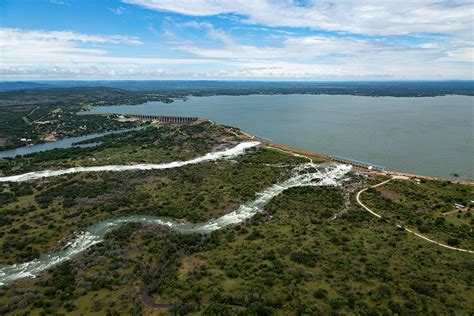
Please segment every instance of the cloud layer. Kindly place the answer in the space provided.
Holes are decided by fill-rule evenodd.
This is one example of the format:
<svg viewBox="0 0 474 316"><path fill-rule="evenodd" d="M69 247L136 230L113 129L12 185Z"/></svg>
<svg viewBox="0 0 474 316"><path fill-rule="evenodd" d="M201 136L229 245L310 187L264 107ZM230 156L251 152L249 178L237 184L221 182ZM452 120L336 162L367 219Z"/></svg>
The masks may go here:
<svg viewBox="0 0 474 316"><path fill-rule="evenodd" d="M124 2L141 6L149 9L183 14L193 16L207 16L225 14L235 14L240 15L243 22L272 26L299 27L364 34L381 35L403 35L417 33L439 33L460 34L472 37L472 24L474 5L473 1L461 0L440 1L436 0L390 1L370 0L318 1L307 1L302 5L303 1L237 0L199 0L185 1L163 0L125 0Z"/></svg>
<svg viewBox="0 0 474 316"><path fill-rule="evenodd" d="M4 79L60 79L64 78L101 79L315 79L474 79L473 56L473 16L474 4L470 1L389 1L349 0L337 2L321 1L258 0L252 1L194 0L190 1L124 0L117 8L103 7L114 19L138 11L160 12L162 23L148 22L137 35L108 35L66 30L25 29L0 27L0 73Z"/></svg>

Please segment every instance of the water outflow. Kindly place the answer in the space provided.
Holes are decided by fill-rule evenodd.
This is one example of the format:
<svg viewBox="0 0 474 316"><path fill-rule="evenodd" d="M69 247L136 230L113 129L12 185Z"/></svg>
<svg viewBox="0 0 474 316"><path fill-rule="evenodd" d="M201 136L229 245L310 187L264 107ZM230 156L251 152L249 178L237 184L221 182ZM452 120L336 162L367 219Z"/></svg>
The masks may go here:
<svg viewBox="0 0 474 316"><path fill-rule="evenodd" d="M352 167L348 165L317 165L313 163L307 163L299 166L294 169L290 178L284 181L271 186L257 194L255 199L243 204L236 210L220 217L203 223L193 224L184 224L170 218L144 215L133 215L100 221L88 227L83 231L72 236L72 241L60 250L46 254L30 262L0 267L0 285L5 285L22 278L35 276L57 264L70 259L94 245L103 241L105 234L127 223L136 223L166 226L178 232L186 234L206 234L233 224L238 224L250 218L259 212L273 198L289 188L301 186L337 186L343 181L346 174Z"/></svg>
<svg viewBox="0 0 474 316"><path fill-rule="evenodd" d="M0 182L22 182L26 181L75 173L86 172L92 172L111 171L116 172L121 171L144 170L170 169L203 162L214 161L222 159L229 159L244 154L247 149L258 146L261 143L253 141L254 142L243 142L234 147L220 151L212 152L200 157L185 161L176 161L168 163L154 164L119 165L94 166L90 167L76 167L58 170L46 170L5 177L0 177Z"/></svg>

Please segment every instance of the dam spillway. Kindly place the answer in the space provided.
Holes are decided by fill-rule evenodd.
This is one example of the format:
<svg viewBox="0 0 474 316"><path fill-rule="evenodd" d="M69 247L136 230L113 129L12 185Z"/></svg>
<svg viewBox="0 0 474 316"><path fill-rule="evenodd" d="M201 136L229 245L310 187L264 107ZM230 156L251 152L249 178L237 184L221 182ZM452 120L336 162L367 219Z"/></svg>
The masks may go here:
<svg viewBox="0 0 474 316"><path fill-rule="evenodd" d="M126 115L129 117L139 119L141 120L154 121L169 123L176 124L182 124L191 123L196 121L199 119L196 117L192 117L174 116L170 116L148 115Z"/></svg>

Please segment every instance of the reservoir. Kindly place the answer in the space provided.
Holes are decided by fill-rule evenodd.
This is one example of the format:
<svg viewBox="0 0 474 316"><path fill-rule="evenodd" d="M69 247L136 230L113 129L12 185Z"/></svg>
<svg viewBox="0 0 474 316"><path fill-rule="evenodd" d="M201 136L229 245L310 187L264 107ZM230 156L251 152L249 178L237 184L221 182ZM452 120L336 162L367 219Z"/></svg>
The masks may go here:
<svg viewBox="0 0 474 316"><path fill-rule="evenodd" d="M196 116L210 119L218 123L237 127L251 134L271 139L273 142L330 155L336 155L383 165L386 169L425 175L474 181L474 97L464 96L419 97L369 97L342 95L247 95L237 96L191 97L186 100L178 100L172 103L152 102L131 106L124 105L93 108L88 114L108 113L183 116Z"/></svg>

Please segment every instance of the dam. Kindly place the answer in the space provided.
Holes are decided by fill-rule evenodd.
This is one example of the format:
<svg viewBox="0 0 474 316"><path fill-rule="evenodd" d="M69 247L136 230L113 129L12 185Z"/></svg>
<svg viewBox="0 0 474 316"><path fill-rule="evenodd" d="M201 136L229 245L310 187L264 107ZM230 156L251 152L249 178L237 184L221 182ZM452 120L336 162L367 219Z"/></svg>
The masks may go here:
<svg viewBox="0 0 474 316"><path fill-rule="evenodd" d="M196 117L174 116L144 115L143 115L127 115L128 117L148 121L155 121L168 123L177 124L182 124L191 123L196 121L199 119Z"/></svg>

